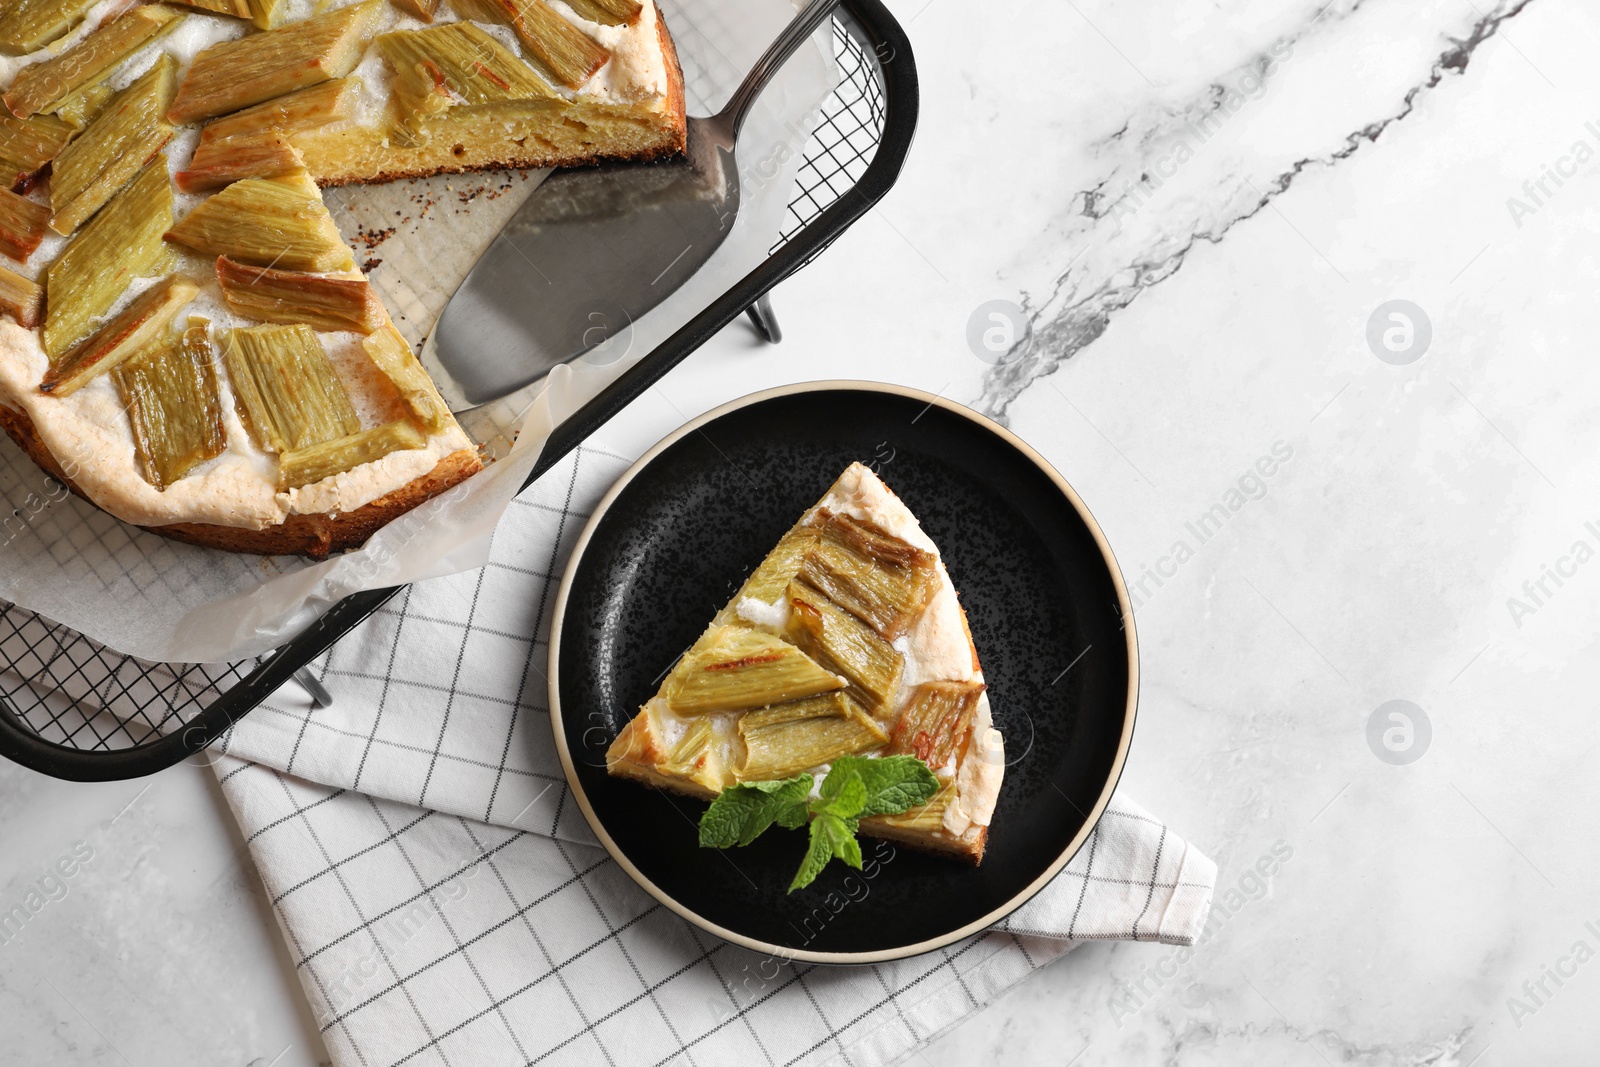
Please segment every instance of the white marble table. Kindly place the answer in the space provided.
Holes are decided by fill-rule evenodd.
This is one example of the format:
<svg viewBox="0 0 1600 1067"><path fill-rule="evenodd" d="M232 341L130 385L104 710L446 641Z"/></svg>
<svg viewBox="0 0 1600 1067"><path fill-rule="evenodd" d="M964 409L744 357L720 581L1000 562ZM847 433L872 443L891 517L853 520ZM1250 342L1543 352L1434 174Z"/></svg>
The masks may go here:
<svg viewBox="0 0 1600 1067"><path fill-rule="evenodd" d="M1487 1065L1571 1062L1594 1029L1600 908L1591 898L1600 860L1588 837L1600 795L1591 768L1600 574L1600 365L1595 358L1600 137L1600 10L1575 0L1188 0L965 3L958 0L896 0L918 50L925 113L910 167L891 198L775 296L788 340L770 350L733 326L602 432L612 448L639 449L692 414L759 387L805 378L862 376L919 385L1002 417L1062 469L1099 517L1138 592L1143 678L1140 725L1124 788L1220 861L1223 891L1215 935L1198 951L1124 944L1083 947L925 1050L926 1063ZM0 955L6 1062L306 1065L325 1059L238 839L204 768L181 768L147 783L73 787L0 767L0 907L20 899L81 841L94 855ZM1032 342L1026 357L998 368L968 347L968 317L991 299L1024 307ZM1382 318L1369 346L1368 319L1391 300L1410 301L1410 322ZM1254 872L1277 849L1274 877Z"/></svg>

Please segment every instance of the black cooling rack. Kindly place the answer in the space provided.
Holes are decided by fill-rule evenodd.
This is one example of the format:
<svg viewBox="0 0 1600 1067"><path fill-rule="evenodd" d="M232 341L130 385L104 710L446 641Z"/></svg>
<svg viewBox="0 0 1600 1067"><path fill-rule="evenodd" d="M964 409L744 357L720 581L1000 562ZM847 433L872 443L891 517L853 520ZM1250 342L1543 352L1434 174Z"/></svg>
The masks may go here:
<svg viewBox="0 0 1600 1067"><path fill-rule="evenodd" d="M396 587L363 592L341 601L287 645L259 659L223 664L156 663L121 655L60 624L0 600L0 755L47 774L70 780L99 781L132 778L162 770L201 750L400 590ZM840 82L824 105L820 125L808 143L782 235L761 264L554 431L529 478L528 485L727 324L747 311L771 341L779 336L765 294L814 258L892 188L909 150L919 110L915 62L903 31L879 0L843 0L833 27Z"/></svg>

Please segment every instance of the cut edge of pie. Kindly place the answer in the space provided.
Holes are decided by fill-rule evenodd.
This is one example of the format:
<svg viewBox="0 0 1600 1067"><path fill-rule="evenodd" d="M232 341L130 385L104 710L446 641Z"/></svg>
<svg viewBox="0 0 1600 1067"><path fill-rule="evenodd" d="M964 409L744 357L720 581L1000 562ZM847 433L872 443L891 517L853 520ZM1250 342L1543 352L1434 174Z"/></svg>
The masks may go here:
<svg viewBox="0 0 1600 1067"><path fill-rule="evenodd" d="M942 787L930 803L898 815L863 819L861 833L977 864L981 862L1005 766L1003 739L993 725L981 665L956 591L935 546L907 507L868 467L855 462L779 541L608 748L608 773L700 799L711 799L731 784L811 774L819 782L832 760L844 755L914 755L932 768Z"/></svg>
<svg viewBox="0 0 1600 1067"><path fill-rule="evenodd" d="M686 105L683 75L671 35L656 3L644 4L645 18L653 21L666 75L665 92L622 102L592 102L578 96L558 114L541 107L508 105L495 113L479 116L464 114L421 146L407 147L384 143L379 129L363 128L295 134L289 138L320 185L373 184L408 178L496 169L529 169L584 166L604 162L645 162L682 152L686 141Z"/></svg>

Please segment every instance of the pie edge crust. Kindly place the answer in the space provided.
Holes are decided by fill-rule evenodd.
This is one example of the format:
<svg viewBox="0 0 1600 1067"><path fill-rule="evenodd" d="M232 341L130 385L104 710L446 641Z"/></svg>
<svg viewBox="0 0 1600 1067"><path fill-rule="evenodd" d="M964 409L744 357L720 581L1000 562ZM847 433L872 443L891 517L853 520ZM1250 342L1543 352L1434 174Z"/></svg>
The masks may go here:
<svg viewBox="0 0 1600 1067"><path fill-rule="evenodd" d="M292 514L281 523L260 530L201 523L182 523L137 528L193 545L240 553L263 555L304 555L316 561L359 546L381 527L481 470L484 465L475 449L468 448L444 456L429 473L355 510L334 516L323 514ZM95 502L68 477L43 442L29 415L0 404L0 427L44 471L93 506Z"/></svg>
<svg viewBox="0 0 1600 1067"><path fill-rule="evenodd" d="M493 161L460 166L445 162L431 169L381 171L369 177L330 178L325 180L313 174L321 188L387 184L395 181L426 178L440 175L478 173L496 170L528 170L552 167L582 167L608 163L643 163L668 157L685 151L687 134L687 120L684 78L674 42L660 7L656 4L657 34L668 79L668 89L662 113L667 120L670 138L655 147L627 155L596 153L553 160L535 155L509 155ZM636 110L639 105L632 105L628 110Z"/></svg>

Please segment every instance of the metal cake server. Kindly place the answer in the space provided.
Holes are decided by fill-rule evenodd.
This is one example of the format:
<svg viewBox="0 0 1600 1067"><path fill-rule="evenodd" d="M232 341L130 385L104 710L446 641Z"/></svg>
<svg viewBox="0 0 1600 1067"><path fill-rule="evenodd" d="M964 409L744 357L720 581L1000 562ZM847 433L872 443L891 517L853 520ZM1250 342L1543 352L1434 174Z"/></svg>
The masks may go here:
<svg viewBox="0 0 1600 1067"><path fill-rule="evenodd" d="M734 143L753 102L799 45L830 15L840 0L811 0L759 59L718 115L687 120L687 147L682 157L656 164L621 164L558 170L549 175L511 218L456 291L426 341L420 356L452 411L465 411L508 395L605 343L615 360L625 356L633 322L665 299L698 270L729 235L741 199Z"/></svg>

